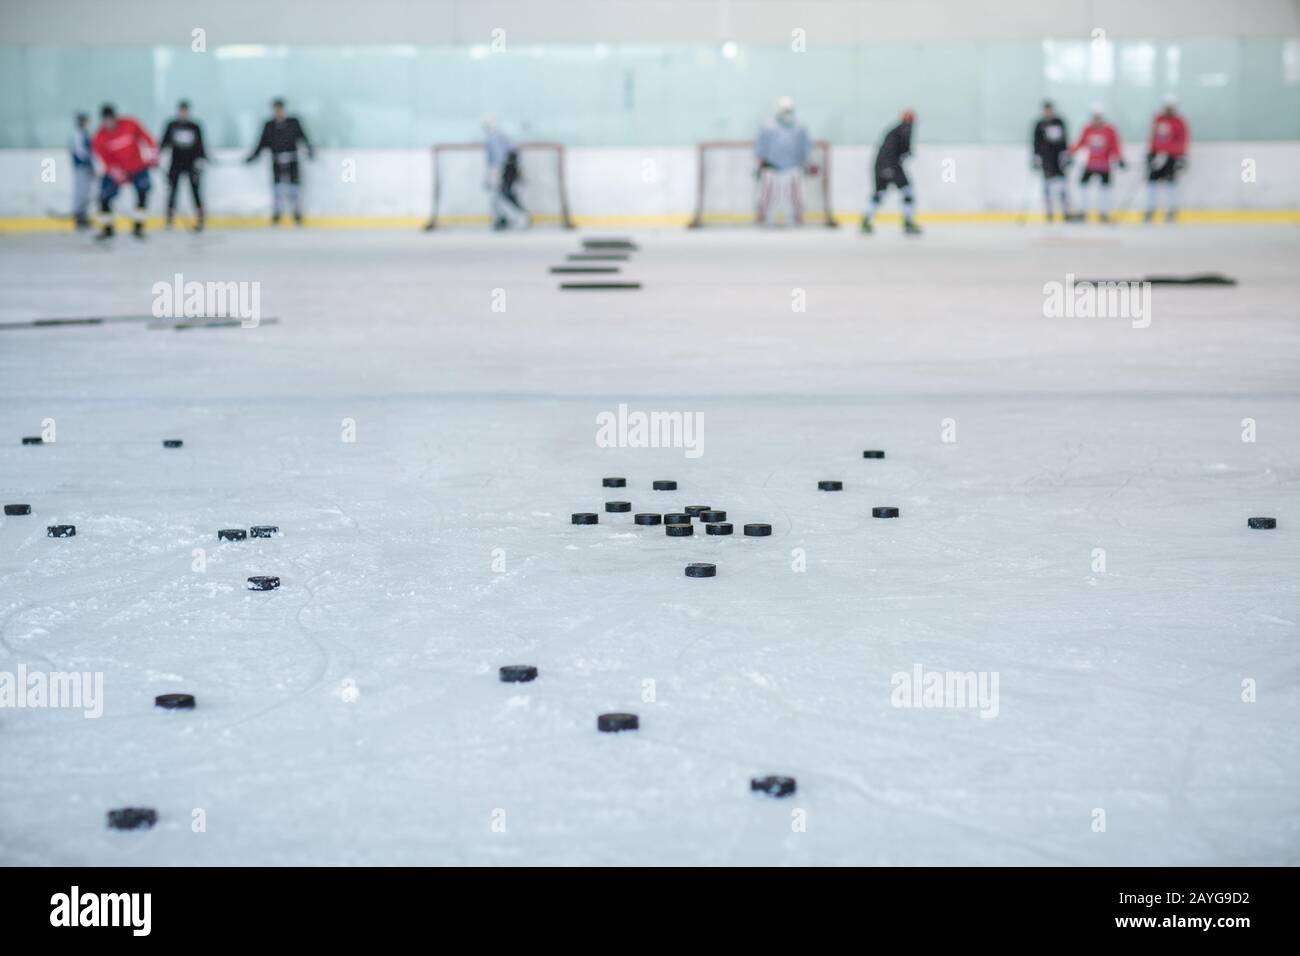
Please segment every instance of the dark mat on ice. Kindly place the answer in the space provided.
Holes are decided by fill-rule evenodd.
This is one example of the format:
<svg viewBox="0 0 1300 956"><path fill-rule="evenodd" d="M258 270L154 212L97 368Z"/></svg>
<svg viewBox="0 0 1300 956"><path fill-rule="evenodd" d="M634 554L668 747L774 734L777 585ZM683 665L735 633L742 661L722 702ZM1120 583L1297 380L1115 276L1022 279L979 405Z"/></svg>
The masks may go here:
<svg viewBox="0 0 1300 956"><path fill-rule="evenodd" d="M626 254L606 253L576 253L567 255L567 260L571 262L625 262L629 261L630 256Z"/></svg>
<svg viewBox="0 0 1300 956"><path fill-rule="evenodd" d="M616 274L620 272L620 267L614 266L552 266L549 271L553 274Z"/></svg>
<svg viewBox="0 0 1300 956"><path fill-rule="evenodd" d="M583 247L587 250L617 250L638 251L639 247L629 238L622 237L583 238Z"/></svg>
<svg viewBox="0 0 1300 956"><path fill-rule="evenodd" d="M560 290L634 290L641 289L641 283L637 282L566 282L560 284Z"/></svg>
<svg viewBox="0 0 1300 956"><path fill-rule="evenodd" d="M1185 275L1151 275L1138 279L1077 279L1076 284L1088 283L1097 285L1122 283L1126 284L1147 282L1153 285L1198 286L1237 286L1237 279L1217 273L1197 273Z"/></svg>

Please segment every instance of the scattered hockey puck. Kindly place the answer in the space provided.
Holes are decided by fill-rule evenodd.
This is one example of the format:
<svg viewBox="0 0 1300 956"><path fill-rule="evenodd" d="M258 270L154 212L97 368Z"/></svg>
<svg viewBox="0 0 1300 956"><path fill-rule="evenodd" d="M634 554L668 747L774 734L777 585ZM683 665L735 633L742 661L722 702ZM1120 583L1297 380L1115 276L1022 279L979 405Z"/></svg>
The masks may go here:
<svg viewBox="0 0 1300 956"><path fill-rule="evenodd" d="M895 518L899 517L899 509L896 507L882 506L872 507L872 516L876 518Z"/></svg>
<svg viewBox="0 0 1300 956"><path fill-rule="evenodd" d="M605 238L589 238L583 240L583 248L589 250L610 250L637 251L638 247L632 239L625 237L609 237Z"/></svg>
<svg viewBox="0 0 1300 956"><path fill-rule="evenodd" d="M707 578L716 576L716 565L709 563L692 563L685 566L685 576L695 578Z"/></svg>
<svg viewBox="0 0 1300 956"><path fill-rule="evenodd" d="M631 503L626 501L609 501L605 503L605 512L616 513L623 513L631 511Z"/></svg>
<svg viewBox="0 0 1300 956"><path fill-rule="evenodd" d="M753 777L750 782L751 791L778 798L792 795L796 790L796 780L791 777L779 776Z"/></svg>
<svg viewBox="0 0 1300 956"><path fill-rule="evenodd" d="M47 536L54 538L62 538L71 537L76 535L76 529L74 525L53 525L47 527Z"/></svg>
<svg viewBox="0 0 1300 956"><path fill-rule="evenodd" d="M22 438L22 445L39 445L44 443L42 437L38 436L26 436Z"/></svg>
<svg viewBox="0 0 1300 956"><path fill-rule="evenodd" d="M164 448L181 448L183 445L183 440L177 439L167 439L162 442Z"/></svg>
<svg viewBox="0 0 1300 956"><path fill-rule="evenodd" d="M885 458L885 452L882 450L864 450L862 455L864 459L881 459Z"/></svg>
<svg viewBox="0 0 1300 956"><path fill-rule="evenodd" d="M639 729L639 719L637 715L628 713L609 713L599 715L597 719L597 729L601 732L612 733L635 730Z"/></svg>
<svg viewBox="0 0 1300 956"><path fill-rule="evenodd" d="M690 515L683 513L669 513L664 515L664 523L671 525L688 525L692 522Z"/></svg>
<svg viewBox="0 0 1300 956"><path fill-rule="evenodd" d="M152 808L142 808L129 807L107 811L107 821L109 828L119 830L131 830L152 828L157 823L157 811Z"/></svg>
<svg viewBox="0 0 1300 956"><path fill-rule="evenodd" d="M614 266L553 266L549 269L551 274L616 274L620 272L620 267Z"/></svg>
<svg viewBox="0 0 1300 956"><path fill-rule="evenodd" d="M707 535L732 535L734 529L732 523L722 522L712 522L705 525Z"/></svg>
<svg viewBox="0 0 1300 956"><path fill-rule="evenodd" d="M584 253L570 254L566 256L567 260L573 262L602 261L613 261L624 262L629 260L629 255L626 253L607 253Z"/></svg>
<svg viewBox="0 0 1300 956"><path fill-rule="evenodd" d="M236 541L241 541L246 539L248 535L244 529L223 529L218 531L217 535L219 540Z"/></svg>
<svg viewBox="0 0 1300 956"><path fill-rule="evenodd" d="M709 509L700 512L697 516L698 520L705 523L722 522L726 522L727 513L722 510L715 510Z"/></svg>
<svg viewBox="0 0 1300 956"><path fill-rule="evenodd" d="M1248 527L1252 529L1276 529L1276 519L1271 517L1252 517L1248 519Z"/></svg>
<svg viewBox="0 0 1300 956"><path fill-rule="evenodd" d="M818 489L822 491L841 491L843 487L842 481L830 480L825 480L821 481L818 481Z"/></svg>
<svg viewBox="0 0 1300 956"><path fill-rule="evenodd" d="M270 538L279 533L279 526L252 526L250 529L250 535L254 538Z"/></svg>
<svg viewBox="0 0 1300 956"><path fill-rule="evenodd" d="M743 532L745 536L770 536L772 532L771 524L763 523L744 524Z"/></svg>
<svg viewBox="0 0 1300 956"><path fill-rule="evenodd" d="M158 695L155 699L155 706L165 709L193 709L195 706L195 700L194 695L178 693Z"/></svg>
<svg viewBox="0 0 1300 956"><path fill-rule="evenodd" d="M665 525L665 529L666 535L675 537L690 536L694 535L694 526L688 523L680 524L675 524L671 523Z"/></svg>
<svg viewBox="0 0 1300 956"><path fill-rule="evenodd" d="M643 288L640 282L592 281L590 282L562 282L559 287L562 290L634 290Z"/></svg>
<svg viewBox="0 0 1300 956"><path fill-rule="evenodd" d="M660 525L662 522L662 515L655 513L637 513L634 517L634 522L638 525L645 525L649 526Z"/></svg>
<svg viewBox="0 0 1300 956"><path fill-rule="evenodd" d="M602 483L603 487L613 488L626 487L626 479L621 477L607 477L602 479Z"/></svg>
<svg viewBox="0 0 1300 956"><path fill-rule="evenodd" d="M499 678L501 682L513 683L518 682L530 682L536 679L538 675L537 667L530 665L507 665L499 668Z"/></svg>
<svg viewBox="0 0 1300 956"><path fill-rule="evenodd" d="M280 580L278 576L250 576L247 580L246 586L248 590L261 591L266 591L279 589L280 585Z"/></svg>
<svg viewBox="0 0 1300 956"><path fill-rule="evenodd" d="M674 480L656 480L652 482L652 489L658 491L670 491L677 490L677 482Z"/></svg>
<svg viewBox="0 0 1300 956"><path fill-rule="evenodd" d="M573 513L571 517L572 524L579 525L589 525L598 523L599 518L597 513Z"/></svg>
<svg viewBox="0 0 1300 956"><path fill-rule="evenodd" d="M711 506L707 505L689 505L684 508L684 512L689 516L693 518L698 518L702 512L709 511Z"/></svg>
<svg viewBox="0 0 1300 956"><path fill-rule="evenodd" d="M32 512L29 504L8 504L4 506L4 515L9 516L28 515Z"/></svg>

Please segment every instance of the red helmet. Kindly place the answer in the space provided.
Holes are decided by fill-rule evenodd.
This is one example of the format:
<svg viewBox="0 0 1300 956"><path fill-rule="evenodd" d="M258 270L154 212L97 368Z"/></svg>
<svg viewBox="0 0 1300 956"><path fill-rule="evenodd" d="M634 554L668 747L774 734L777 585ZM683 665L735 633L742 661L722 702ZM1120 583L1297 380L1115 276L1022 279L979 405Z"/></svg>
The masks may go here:
<svg viewBox="0 0 1300 956"><path fill-rule="evenodd" d="M910 109L905 109L901 115L901 121L904 123L912 123L915 118L914 112Z"/></svg>

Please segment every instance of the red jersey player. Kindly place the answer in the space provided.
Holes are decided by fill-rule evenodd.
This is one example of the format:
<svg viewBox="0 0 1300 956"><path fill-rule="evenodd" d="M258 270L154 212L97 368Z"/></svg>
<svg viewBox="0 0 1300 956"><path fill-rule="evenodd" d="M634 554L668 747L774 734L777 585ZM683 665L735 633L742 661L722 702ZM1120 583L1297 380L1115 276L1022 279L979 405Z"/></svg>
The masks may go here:
<svg viewBox="0 0 1300 956"><path fill-rule="evenodd" d="M1166 222L1174 222L1177 214L1177 176L1184 166L1188 142L1188 128L1186 122L1176 111L1177 99L1171 94L1165 97L1163 110L1157 114L1153 122L1147 156L1148 178L1148 205L1144 220L1151 223L1157 211L1159 185L1163 182L1166 192Z"/></svg>
<svg viewBox="0 0 1300 956"><path fill-rule="evenodd" d="M1110 176L1113 163L1121 169L1126 168L1118 135L1113 126L1106 122L1101 105L1093 105L1090 122L1082 131L1077 142L1071 149L1071 153L1085 152L1086 156L1081 184L1085 195L1085 204L1088 191L1087 186L1091 179L1097 178L1100 184L1098 206L1100 222L1110 222L1109 211Z"/></svg>
<svg viewBox="0 0 1300 956"><path fill-rule="evenodd" d="M103 166L104 172L101 183L100 200L101 240L114 236L111 203L122 185L129 181L135 189L137 201L134 217L133 235L142 239L150 181L149 169L157 164L157 150L155 141L139 122L128 116L118 117L113 107L107 104L101 109L101 124L92 141L93 152Z"/></svg>

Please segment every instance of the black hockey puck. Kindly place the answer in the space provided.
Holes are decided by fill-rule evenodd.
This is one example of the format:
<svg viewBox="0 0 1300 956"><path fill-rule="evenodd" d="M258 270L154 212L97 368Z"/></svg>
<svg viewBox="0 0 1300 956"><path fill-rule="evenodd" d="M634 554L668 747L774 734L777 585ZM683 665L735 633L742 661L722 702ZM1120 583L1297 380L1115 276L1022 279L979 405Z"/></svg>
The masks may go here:
<svg viewBox="0 0 1300 956"><path fill-rule="evenodd" d="M710 522L705 525L707 535L717 535L724 536L733 534L733 524L726 522Z"/></svg>
<svg viewBox="0 0 1300 956"><path fill-rule="evenodd" d="M666 535L675 537L690 536L694 535L694 525L687 523L670 523L665 525L665 529Z"/></svg>
<svg viewBox="0 0 1300 956"><path fill-rule="evenodd" d="M597 719L597 729L602 732L611 733L635 730L639 729L639 719L637 715L628 713L609 713L599 715Z"/></svg>
<svg viewBox="0 0 1300 956"><path fill-rule="evenodd" d="M716 565L709 563L690 563L685 568L685 576L695 578L707 578L716 576Z"/></svg>
<svg viewBox="0 0 1300 956"><path fill-rule="evenodd" d="M62 538L71 537L76 535L76 529L74 525L53 525L47 527L47 536L54 538Z"/></svg>
<svg viewBox="0 0 1300 956"><path fill-rule="evenodd" d="M818 489L822 491L841 491L843 487L842 481L832 480L825 480L821 481L818 481Z"/></svg>
<svg viewBox="0 0 1300 956"><path fill-rule="evenodd" d="M560 290L639 290L643 286L638 282L599 282L594 281L590 282L564 282L559 285Z"/></svg>
<svg viewBox="0 0 1300 956"><path fill-rule="evenodd" d="M652 482L652 489L658 491L670 491L677 490L677 482L674 480L656 480Z"/></svg>
<svg viewBox="0 0 1300 956"><path fill-rule="evenodd" d="M766 795L779 798L794 794L796 790L796 781L793 777L779 776L753 777L750 782L751 791L762 793Z"/></svg>
<svg viewBox="0 0 1300 956"><path fill-rule="evenodd" d="M577 525L589 525L598 523L599 518L597 513L573 513L571 517L571 523Z"/></svg>
<svg viewBox="0 0 1300 956"><path fill-rule="evenodd" d="M646 525L651 526L662 524L662 515L655 513L639 513L634 516L634 522L638 525Z"/></svg>
<svg viewBox="0 0 1300 956"><path fill-rule="evenodd" d="M248 590L261 591L266 591L279 589L280 585L280 580L278 576L250 576L247 580L246 586Z"/></svg>
<svg viewBox="0 0 1300 956"><path fill-rule="evenodd" d="M701 511L697 516L699 521L707 523L721 522L725 522L727 517L726 511L722 510L710 510Z"/></svg>
<svg viewBox="0 0 1300 956"><path fill-rule="evenodd" d="M246 539L248 535L244 529L223 529L218 531L217 535L219 540L234 541L241 541Z"/></svg>
<svg viewBox="0 0 1300 956"><path fill-rule="evenodd" d="M684 508L684 512L689 516L693 518L698 518L702 512L709 511L711 506L707 505L689 505Z"/></svg>
<svg viewBox="0 0 1300 956"><path fill-rule="evenodd" d="M499 678L501 682L513 683L518 682L530 682L536 679L538 675L537 667L530 665L507 665L499 668Z"/></svg>
<svg viewBox="0 0 1300 956"><path fill-rule="evenodd" d="M44 443L42 436L26 436L22 438L22 445L39 445Z"/></svg>
<svg viewBox="0 0 1300 956"><path fill-rule="evenodd" d="M155 706L166 709L193 709L195 706L195 700L194 695L178 693L158 695L155 699Z"/></svg>
<svg viewBox="0 0 1300 956"><path fill-rule="evenodd" d="M183 445L183 440L177 439L167 439L162 442L164 448L181 448Z"/></svg>
<svg viewBox="0 0 1300 956"><path fill-rule="evenodd" d="M1248 527L1252 529L1276 529L1276 519L1271 517L1252 517L1248 519Z"/></svg>
<svg viewBox="0 0 1300 956"><path fill-rule="evenodd" d="M626 479L622 477L607 477L602 479L602 483L603 487L616 488L626 486Z"/></svg>
<svg viewBox="0 0 1300 956"><path fill-rule="evenodd" d="M612 513L623 513L631 511L631 503L626 501L609 501L605 503L605 511Z"/></svg>
<svg viewBox="0 0 1300 956"><path fill-rule="evenodd" d="M152 828L157 822L157 811L152 808L142 808L129 807L107 811L107 821L109 828L119 830L131 830Z"/></svg>
<svg viewBox="0 0 1300 956"><path fill-rule="evenodd" d="M885 458L885 452L882 450L864 450L862 455L864 459L881 459Z"/></svg>
<svg viewBox="0 0 1300 956"><path fill-rule="evenodd" d="M9 516L28 515L32 512L29 504L8 504L4 506L4 515Z"/></svg>
<svg viewBox="0 0 1300 956"><path fill-rule="evenodd" d="M279 526L252 526L250 529L250 535L254 538L270 538L279 533Z"/></svg>
<svg viewBox="0 0 1300 956"><path fill-rule="evenodd" d="M770 536L772 532L771 524L763 523L744 524L743 532L745 536Z"/></svg>
<svg viewBox="0 0 1300 956"><path fill-rule="evenodd" d="M897 507L883 506L872 507L872 516L876 518L895 518L899 517L899 510Z"/></svg>
<svg viewBox="0 0 1300 956"><path fill-rule="evenodd" d="M681 524L688 525L692 522L689 515L684 513L669 513L664 515L664 524L677 525Z"/></svg>

